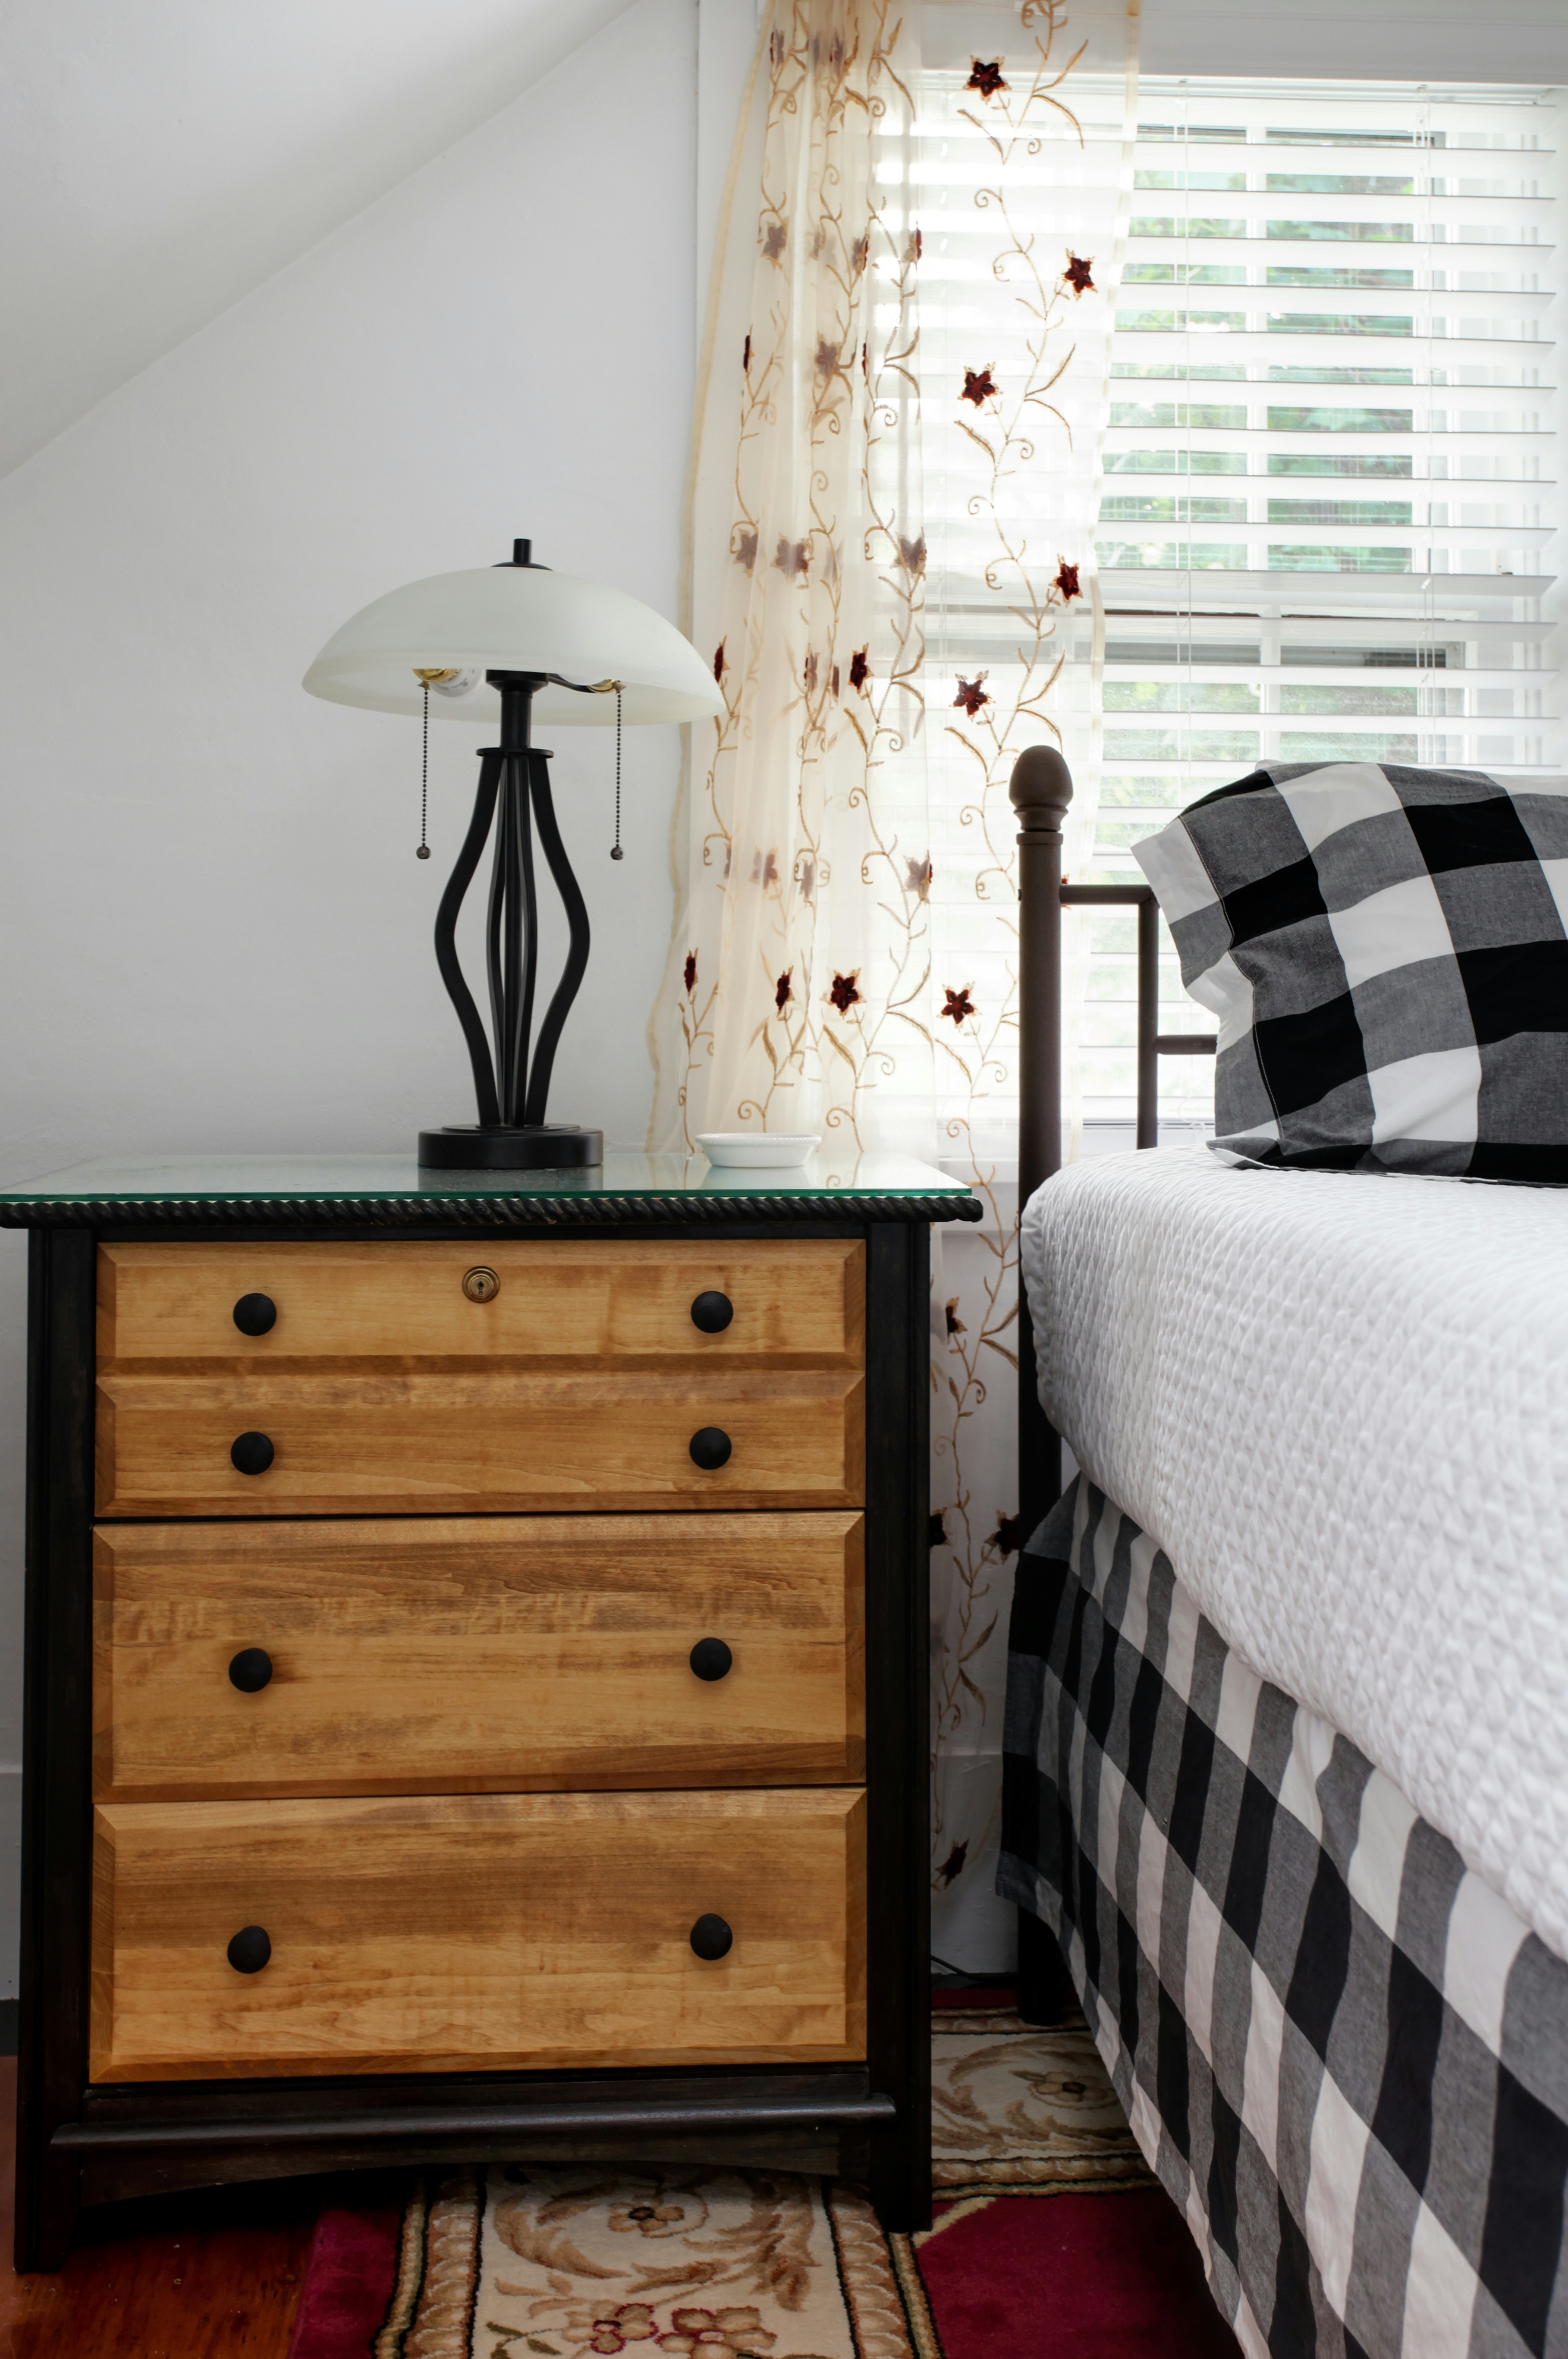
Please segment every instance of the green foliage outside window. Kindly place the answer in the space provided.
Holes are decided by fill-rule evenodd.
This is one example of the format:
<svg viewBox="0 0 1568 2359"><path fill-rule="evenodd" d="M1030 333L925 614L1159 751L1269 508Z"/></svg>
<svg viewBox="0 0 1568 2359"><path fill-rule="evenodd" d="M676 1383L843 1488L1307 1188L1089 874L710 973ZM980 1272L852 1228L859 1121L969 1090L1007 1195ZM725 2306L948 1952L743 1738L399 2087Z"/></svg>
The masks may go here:
<svg viewBox="0 0 1568 2359"><path fill-rule="evenodd" d="M1412 433L1414 414L1409 409L1355 408L1306 408L1269 406L1267 423L1270 431L1298 433L1314 432Z"/></svg>
<svg viewBox="0 0 1568 2359"><path fill-rule="evenodd" d="M1190 330L1195 332L1236 332L1246 331L1246 315L1243 311L1173 310L1116 312L1115 324L1117 332L1165 333Z"/></svg>
<svg viewBox="0 0 1568 2359"><path fill-rule="evenodd" d="M1414 472L1411 454L1342 454L1314 451L1308 453L1270 452L1268 456L1268 473L1274 477L1333 476L1384 479L1410 479Z"/></svg>
<svg viewBox="0 0 1568 2359"><path fill-rule="evenodd" d="M1205 217L1142 216L1134 218L1129 225L1132 238L1247 238L1247 229L1246 219Z"/></svg>
<svg viewBox="0 0 1568 2359"><path fill-rule="evenodd" d="M1165 773L1148 775L1123 772L1106 774L1102 782L1101 808L1127 809L1149 814L1171 812L1176 807L1176 799L1182 792L1180 783ZM1147 816L1142 822L1147 827L1150 822Z"/></svg>
<svg viewBox="0 0 1568 2359"><path fill-rule="evenodd" d="M1292 761L1412 761L1419 759L1419 741L1415 734L1393 734L1379 733L1312 733L1286 731L1281 733L1281 759Z"/></svg>
<svg viewBox="0 0 1568 2359"><path fill-rule="evenodd" d="M1139 570L1238 571L1247 570L1247 551L1244 544L1207 543L1200 544L1114 541L1097 544L1100 567Z"/></svg>
<svg viewBox="0 0 1568 2359"><path fill-rule="evenodd" d="M1408 316L1362 314L1270 312L1266 316L1266 329L1269 333L1404 337L1413 334L1413 319Z"/></svg>
<svg viewBox="0 0 1568 2359"><path fill-rule="evenodd" d="M1245 405L1112 402L1110 422L1112 428L1190 429L1210 430L1245 429L1248 419Z"/></svg>
<svg viewBox="0 0 1568 2359"><path fill-rule="evenodd" d="M1131 362L1124 359L1113 360L1109 375L1114 379L1160 379L1192 383L1244 379L1247 374L1245 362L1210 358L1192 362L1169 353L1152 361Z"/></svg>
<svg viewBox="0 0 1568 2359"><path fill-rule="evenodd" d="M1135 171L1134 185L1136 190L1245 192L1247 186L1246 172L1182 172L1140 169Z"/></svg>
<svg viewBox="0 0 1568 2359"><path fill-rule="evenodd" d="M1184 264L1177 262L1152 262L1129 265L1124 272L1124 284L1156 284L1245 286L1247 282L1246 266L1236 264Z"/></svg>
<svg viewBox="0 0 1568 2359"><path fill-rule="evenodd" d="M1381 525L1410 527L1412 521L1412 503L1397 501L1270 498L1268 503L1268 521L1272 524Z"/></svg>
<svg viewBox="0 0 1568 2359"><path fill-rule="evenodd" d="M1252 684L1176 681L1106 681L1103 697L1106 712L1198 712L1258 713L1260 709L1258 688Z"/></svg>
<svg viewBox="0 0 1568 2359"><path fill-rule="evenodd" d="M1105 749L1107 758L1253 764L1258 756L1258 736L1257 731L1134 731L1106 726ZM1097 842L1126 844L1147 832L1147 823L1141 821L1108 821L1095 829Z"/></svg>
<svg viewBox="0 0 1568 2359"><path fill-rule="evenodd" d="M1106 473L1247 476L1248 469L1246 452L1175 450L1136 450L1107 452L1105 463Z"/></svg>
<svg viewBox="0 0 1568 2359"><path fill-rule="evenodd" d="M1410 289L1414 285L1413 270L1364 267L1325 267L1291 264L1268 266L1265 282L1269 286L1335 288Z"/></svg>
<svg viewBox="0 0 1568 2359"><path fill-rule="evenodd" d="M1414 375L1410 367L1271 364L1267 372L1267 381L1273 384L1411 386ZM1117 372L1113 362L1112 375Z"/></svg>
<svg viewBox="0 0 1568 2359"><path fill-rule="evenodd" d="M1245 498L1226 498L1177 494L1164 496L1121 495L1103 499L1100 510L1100 522L1143 523L1247 523L1248 507Z"/></svg>
<svg viewBox="0 0 1568 2359"><path fill-rule="evenodd" d="M1269 571L1374 573L1408 573L1411 571L1412 550L1384 547L1308 544L1270 545L1267 553Z"/></svg>
<svg viewBox="0 0 1568 2359"><path fill-rule="evenodd" d="M1269 193L1408 196L1415 193L1413 178L1358 174L1269 172L1265 182Z"/></svg>
<svg viewBox="0 0 1568 2359"><path fill-rule="evenodd" d="M1392 687L1283 685L1280 690L1280 713L1288 715L1334 714L1397 717L1418 714L1418 690L1414 685Z"/></svg>
<svg viewBox="0 0 1568 2359"><path fill-rule="evenodd" d="M1273 219L1267 223L1267 237L1271 241L1369 243L1412 243L1414 236L1413 223L1393 223Z"/></svg>

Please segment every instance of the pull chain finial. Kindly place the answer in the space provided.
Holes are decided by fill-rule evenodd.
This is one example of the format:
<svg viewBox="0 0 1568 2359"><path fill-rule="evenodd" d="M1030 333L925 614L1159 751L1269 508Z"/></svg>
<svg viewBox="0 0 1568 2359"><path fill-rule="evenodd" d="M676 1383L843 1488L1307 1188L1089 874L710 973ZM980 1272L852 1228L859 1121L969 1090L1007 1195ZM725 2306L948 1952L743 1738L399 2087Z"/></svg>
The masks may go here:
<svg viewBox="0 0 1568 2359"><path fill-rule="evenodd" d="M617 683L615 690L616 700L615 780L615 842L610 855L613 861L620 861L625 857L620 841L621 828L622 696L622 687Z"/></svg>
<svg viewBox="0 0 1568 2359"><path fill-rule="evenodd" d="M421 835L416 856L422 861L431 857L427 839L428 824L428 766L430 697L430 684L427 680L423 685L423 737L421 790Z"/></svg>

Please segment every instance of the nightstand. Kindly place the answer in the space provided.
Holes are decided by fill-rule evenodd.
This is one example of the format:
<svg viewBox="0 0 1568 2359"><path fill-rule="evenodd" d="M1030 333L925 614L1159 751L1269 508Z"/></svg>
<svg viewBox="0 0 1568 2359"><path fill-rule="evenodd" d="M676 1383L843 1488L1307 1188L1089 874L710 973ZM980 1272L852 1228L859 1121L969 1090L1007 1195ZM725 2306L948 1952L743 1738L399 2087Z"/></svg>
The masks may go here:
<svg viewBox="0 0 1568 2359"><path fill-rule="evenodd" d="M675 1158L613 1158L593 1173L424 1174L397 1158L87 1167L0 1196L0 1224L31 1229L27 1679L17 2267L58 2266L79 2206L184 2187L373 2165L501 2158L758 2165L865 2176L888 2228L929 2221L927 1501L929 1223L975 1217L976 1201L932 1168L886 1157L796 1174L721 1174Z"/></svg>

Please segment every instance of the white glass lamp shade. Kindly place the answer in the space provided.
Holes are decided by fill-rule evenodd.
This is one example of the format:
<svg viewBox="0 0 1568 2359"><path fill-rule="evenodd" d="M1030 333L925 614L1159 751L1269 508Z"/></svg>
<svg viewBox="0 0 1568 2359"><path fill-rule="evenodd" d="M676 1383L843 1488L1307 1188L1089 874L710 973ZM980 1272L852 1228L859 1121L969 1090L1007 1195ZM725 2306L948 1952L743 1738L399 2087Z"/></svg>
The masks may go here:
<svg viewBox="0 0 1568 2359"><path fill-rule="evenodd" d="M623 592L539 567L505 565L446 573L405 585L375 601L352 617L322 648L302 681L311 694L355 706L419 716L424 706L419 670L448 669L475 677L466 692L431 694L430 716L487 725L497 718L501 701L484 675L490 669L555 675L587 686L610 679L623 682L623 717L626 724L690 721L717 714L724 707L713 674L686 638L654 610ZM588 695L550 685L535 693L535 722L550 727L615 723L615 695Z"/></svg>

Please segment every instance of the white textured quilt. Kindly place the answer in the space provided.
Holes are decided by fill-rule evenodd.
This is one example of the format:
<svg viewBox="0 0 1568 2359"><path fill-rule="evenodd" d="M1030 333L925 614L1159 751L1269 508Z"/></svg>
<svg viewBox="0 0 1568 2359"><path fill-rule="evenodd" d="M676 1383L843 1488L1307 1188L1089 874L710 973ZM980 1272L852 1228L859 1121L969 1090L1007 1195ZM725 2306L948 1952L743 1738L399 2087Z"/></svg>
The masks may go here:
<svg viewBox="0 0 1568 2359"><path fill-rule="evenodd" d="M1400 1176L1231 1169L1199 1147L1101 1158L1064 1170L1036 1193L1023 1215L1023 1256L1047 1409L1090 1477L1163 1546L1181 1583L1254 1669L1348 1734L1562 1957L1568 1957L1568 1192Z"/></svg>

